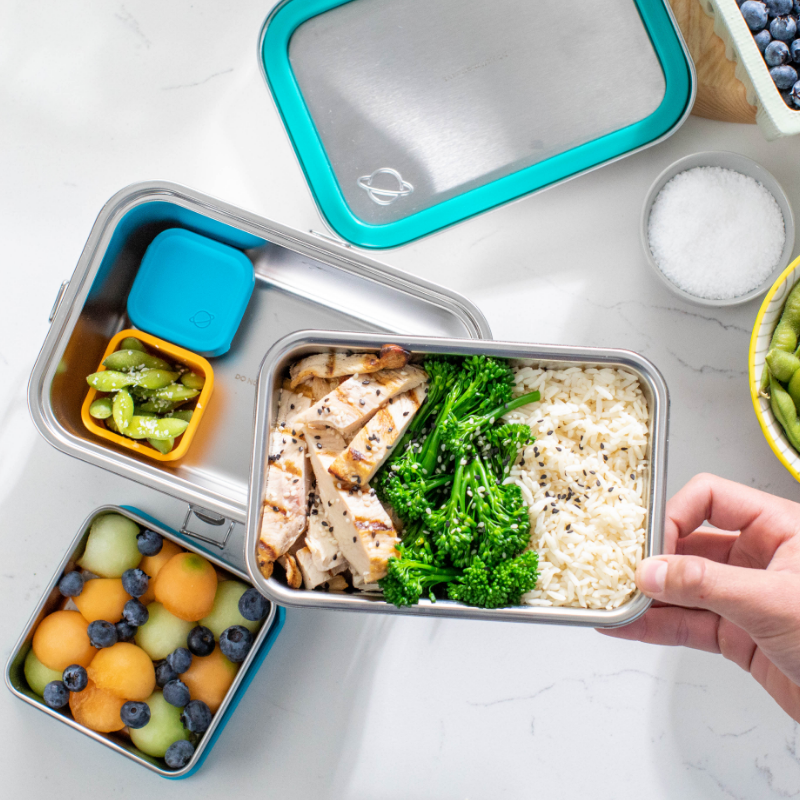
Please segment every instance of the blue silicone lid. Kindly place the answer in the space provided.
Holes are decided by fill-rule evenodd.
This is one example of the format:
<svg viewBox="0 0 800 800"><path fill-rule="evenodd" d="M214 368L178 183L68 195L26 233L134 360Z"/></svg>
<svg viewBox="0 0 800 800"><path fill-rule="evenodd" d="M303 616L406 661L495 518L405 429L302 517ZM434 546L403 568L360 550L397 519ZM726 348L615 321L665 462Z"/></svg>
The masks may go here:
<svg viewBox="0 0 800 800"><path fill-rule="evenodd" d="M228 351L239 326L255 285L253 265L241 251L219 242L184 229L172 228L157 235L148 247L128 298L127 308L130 319L136 327L207 357L219 356Z"/></svg>

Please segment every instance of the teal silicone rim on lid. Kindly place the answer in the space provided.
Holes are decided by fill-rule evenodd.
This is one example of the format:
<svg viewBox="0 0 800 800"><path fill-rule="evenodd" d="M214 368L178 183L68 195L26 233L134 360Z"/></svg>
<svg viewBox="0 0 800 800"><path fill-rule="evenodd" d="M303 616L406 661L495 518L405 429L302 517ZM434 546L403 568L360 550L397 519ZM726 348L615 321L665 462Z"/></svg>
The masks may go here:
<svg viewBox="0 0 800 800"><path fill-rule="evenodd" d="M664 73L666 88L661 104L651 115L633 124L401 219L382 225L367 224L353 214L346 202L290 64L289 43L294 31L304 22L352 0L288 0L268 20L263 36L261 52L266 79L308 183L320 209L333 230L351 243L367 248L386 248L398 246L617 158L655 141L668 133L683 117L692 94L692 80L687 58L663 0L634 0Z"/></svg>

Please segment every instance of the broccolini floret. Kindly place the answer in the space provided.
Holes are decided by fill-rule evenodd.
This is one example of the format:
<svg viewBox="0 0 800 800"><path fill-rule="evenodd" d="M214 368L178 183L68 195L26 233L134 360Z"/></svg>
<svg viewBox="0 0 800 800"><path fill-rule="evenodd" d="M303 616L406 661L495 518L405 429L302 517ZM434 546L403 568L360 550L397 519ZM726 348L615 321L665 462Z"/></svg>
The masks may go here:
<svg viewBox="0 0 800 800"><path fill-rule="evenodd" d="M501 423L502 414L539 399L538 391L513 399L513 372L505 359L474 355L458 361L451 357L429 356L424 363L430 380L428 398L396 450L373 482L382 500L389 503L408 528L396 556L389 559L387 576L380 581L386 600L397 605L415 604L425 592L433 600L437 591L471 605L494 608L518 603L521 595L535 586L538 562L534 553L522 553L529 544L531 522L518 485L502 485L519 450L534 441L528 426Z"/></svg>

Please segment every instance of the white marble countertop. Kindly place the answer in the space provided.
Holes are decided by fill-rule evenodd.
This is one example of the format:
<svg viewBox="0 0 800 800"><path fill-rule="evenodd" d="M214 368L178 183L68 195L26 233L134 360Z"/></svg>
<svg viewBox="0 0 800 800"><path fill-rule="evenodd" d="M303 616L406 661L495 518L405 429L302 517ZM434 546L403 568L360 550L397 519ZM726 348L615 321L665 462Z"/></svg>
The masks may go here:
<svg viewBox="0 0 800 800"><path fill-rule="evenodd" d="M746 674L717 656L609 640L590 630L290 610L284 631L200 773L188 781L167 783L0 691L0 757L5 795L35 798L228 796L232 793L355 800L551 798L783 798L800 792L800 730ZM145 509L177 502L55 451L35 431L26 406L25 383L48 327L47 318L60 283L71 275L95 217L108 197L130 183L151 179L172 180L304 231L321 223L258 68L257 37L270 3L131 0L21 3L0 3L0 225L3 247L0 290L0 523L2 531L0 654L4 661L81 521L98 505L127 502ZM768 449L751 408L746 379L746 346L759 303L715 312L682 303L651 275L640 250L638 227L642 199L657 173L680 156L707 149L730 149L754 158L776 176L800 211L800 139L766 143L757 128L690 119L667 143L378 258L462 292L484 311L497 339L624 347L644 353L662 370L672 395L669 493L698 471L708 470L791 498L799 487Z"/></svg>

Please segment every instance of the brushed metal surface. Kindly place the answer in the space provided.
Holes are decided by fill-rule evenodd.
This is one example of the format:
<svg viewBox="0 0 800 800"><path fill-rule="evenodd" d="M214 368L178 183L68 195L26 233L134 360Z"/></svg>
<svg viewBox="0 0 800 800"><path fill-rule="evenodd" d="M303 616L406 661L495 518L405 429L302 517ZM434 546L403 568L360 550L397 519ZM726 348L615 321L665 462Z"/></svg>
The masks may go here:
<svg viewBox="0 0 800 800"><path fill-rule="evenodd" d="M394 221L593 140L650 116L664 98L665 81L657 56L634 3L629 0L583 3L572 0L436 0L353 0L302 23L291 38L289 54L294 73L348 205L359 218L374 225ZM369 191L369 186L388 189L383 202ZM396 170L402 181L392 175L378 170Z"/></svg>
<svg viewBox="0 0 800 800"><path fill-rule="evenodd" d="M28 404L35 425L47 441L60 450L236 522L224 542L223 558L229 564L243 569L243 539L253 435L253 410L258 369L269 346L289 332L314 326L334 330L378 331L478 338L492 336L481 311L455 293L365 257L349 247L260 218L192 190L169 183L145 183L122 190L102 209L58 308L28 384ZM216 388L188 455L177 462L155 462L93 436L80 420L80 408L87 390L85 376L95 371L110 337L130 324L126 309L127 295L146 247L161 230L179 225L216 237L243 236L255 271L256 287L229 353L212 360Z"/></svg>
<svg viewBox="0 0 800 800"><path fill-rule="evenodd" d="M397 608L376 595L335 593L291 589L277 573L267 580L260 573L255 557L267 478L269 430L274 426L279 389L291 363L304 356L334 348L353 348L376 351L387 341L385 336L373 334L349 334L309 330L291 334L273 346L265 358L259 376L245 548L246 567L252 581L261 592L281 606L311 607L376 613L559 624L610 628L628 624L645 612L652 602L638 590L629 602L614 610L521 606L494 610L469 607L452 601L421 599L418 605L408 608ZM637 374L650 412L648 458L650 468L646 490L647 516L644 551L646 557L663 553L669 413L669 392L661 374L649 360L634 352L617 349L399 336L390 339L415 354L444 353L460 355L483 354L501 357L534 359L550 366L581 366L622 367Z"/></svg>
<svg viewBox="0 0 800 800"><path fill-rule="evenodd" d="M82 553L92 523L98 516L113 512L131 519L142 527L154 530L167 539L174 541L182 547L199 551L153 521L125 508L107 505L94 510L84 522L48 585L40 601L11 652L5 671L5 684L15 696L72 728L154 772L167 778L180 778L192 772L208 748L212 746L215 732L223 722L227 710L259 651L275 620L276 606L272 604L247 656L240 668L219 709L215 712L210 726L198 744L190 761L180 770L165 769L160 761L139 751L126 736L119 734L102 734L85 727L66 714L48 707L40 697L31 691L24 676L24 661L30 649L34 632L43 618L64 605L57 584L64 571L75 567L75 563ZM204 549L202 555L216 565L249 584L249 577L242 570L234 568Z"/></svg>

